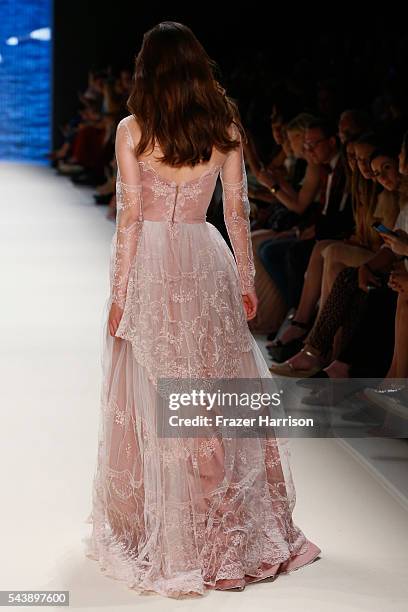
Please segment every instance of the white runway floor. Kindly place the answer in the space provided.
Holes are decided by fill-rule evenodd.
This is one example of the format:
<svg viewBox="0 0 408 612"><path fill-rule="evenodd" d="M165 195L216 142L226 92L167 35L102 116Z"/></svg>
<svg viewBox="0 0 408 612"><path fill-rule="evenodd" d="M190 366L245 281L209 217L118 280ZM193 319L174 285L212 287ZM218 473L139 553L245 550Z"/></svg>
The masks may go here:
<svg viewBox="0 0 408 612"><path fill-rule="evenodd" d="M279 612L400 612L408 610L408 507L371 474L369 469L335 439L292 439L292 470L298 496L293 519L322 550L322 556L312 564L273 581L249 585L244 592L209 592L203 599L178 601L158 596L140 596L119 582L103 576L96 562L85 558L81 540L90 528L83 522L90 511L91 483L95 465L99 406L102 309L107 297L109 244L115 226L105 218L106 207L95 207L89 191L76 189L69 180L56 176L51 169L21 164L0 164L2 297L1 304L1 399L2 415L0 459L2 500L0 590L70 590L71 609L90 612L199 610L238 611L246 609Z"/></svg>

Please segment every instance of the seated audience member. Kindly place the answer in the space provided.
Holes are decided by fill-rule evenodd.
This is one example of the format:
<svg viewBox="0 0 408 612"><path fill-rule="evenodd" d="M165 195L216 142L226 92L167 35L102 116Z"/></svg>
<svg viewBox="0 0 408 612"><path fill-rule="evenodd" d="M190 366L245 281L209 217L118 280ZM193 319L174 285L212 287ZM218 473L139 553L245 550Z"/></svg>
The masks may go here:
<svg viewBox="0 0 408 612"><path fill-rule="evenodd" d="M395 254L387 243L388 239L384 233L384 243L370 259L358 267L347 267L340 272L324 305L322 310L306 340L303 349L284 363L270 367L271 371L284 375L304 377L312 376L323 371L322 375L332 377L365 376L371 371L373 376L383 376L390 365L394 340L393 315L397 306L395 297L384 280L400 257ZM405 155L406 142L404 138L401 150L399 167L395 159L381 151L372 155L372 172L381 185L389 191L398 190L401 198L400 211L393 229L408 231L407 180L405 173L405 165L401 163L401 156ZM334 337L341 326L342 330L340 349L334 359L332 353ZM367 321L372 321L376 317L381 318L381 330L367 327ZM378 343L373 345L373 339Z"/></svg>
<svg viewBox="0 0 408 612"><path fill-rule="evenodd" d="M408 248L408 212L401 215L396 225L396 236L387 233L382 234L385 245L391 249L395 255L405 258L401 266L390 273L388 286L398 294L395 321L395 341L392 362L382 384L377 388L365 390L365 394L369 400L381 407L387 409L396 408L407 405L406 385L401 385L401 380L408 379ZM403 144L399 158L399 169L402 174L408 176L408 131L404 136ZM405 206L408 207L408 189L405 184Z"/></svg>
<svg viewBox="0 0 408 612"><path fill-rule="evenodd" d="M305 137L305 149L309 154L311 162L319 165L320 183L319 207L313 219L307 219L304 226L300 221L296 235L287 241L284 250L278 241L269 241L260 245L258 251L260 259L268 272L280 288L285 298L288 309L292 309L298 305L306 271L311 253L317 240L342 238L348 235L352 229L353 221L350 196L347 184L345 168L336 136L337 127L318 118L306 128Z"/></svg>
<svg viewBox="0 0 408 612"><path fill-rule="evenodd" d="M402 196L396 175L398 167L397 152L394 148L387 145L383 148L376 149L370 157L370 165L374 176L378 182L374 184L373 197L368 199L369 205L365 206L361 199L357 204L355 212L356 229L351 238L345 241L332 243L323 253L324 263L321 303L322 306L338 273L346 266L359 266L370 258L383 244L381 237L373 227L374 222L381 223L388 227L393 227L395 223L400 210ZM384 187L384 181L387 181L388 174L392 174L388 187Z"/></svg>
<svg viewBox="0 0 408 612"><path fill-rule="evenodd" d="M347 265L358 265L361 259L369 258L372 254L373 241L378 241L378 235L371 227L374 217L375 193L375 183L366 171L365 167L358 166L354 152L354 141L349 141L346 145L346 189L351 195L354 224L354 233L348 238L341 240L327 239L319 240L314 245L305 275L304 283L299 303L290 324L279 337L267 346L273 358L280 362L286 360L298 351L315 317L317 304L322 307L332 282L339 271ZM373 142L369 142L373 152L375 148ZM395 222L396 210L391 222ZM373 140L370 135L369 141Z"/></svg>
<svg viewBox="0 0 408 612"><path fill-rule="evenodd" d="M271 237L278 239L280 245L284 245L285 237L289 242L296 238L296 229L300 220L306 216L316 197L320 186L320 167L306 158L303 147L305 130L308 123L314 119L311 115L300 114L286 125L287 143L295 161L289 179L279 178L279 190L275 183L278 179L277 175L270 171L261 171L257 172L257 178L275 192L276 202L268 219L267 228L259 229L252 232L252 238L256 271L256 289L259 299L258 314L250 323L251 331L259 333L272 333L277 330L282 321L287 309L279 288L264 268L258 256L258 245Z"/></svg>
<svg viewBox="0 0 408 612"><path fill-rule="evenodd" d="M283 146L285 137L284 132L284 127L287 120L283 111L280 111L274 104L271 116L271 129L274 146L273 146L269 157L266 161L262 160L257 150L256 144L250 130L247 130L248 138L248 142L244 144L244 148L245 160L248 165L248 180L249 194L252 199L257 202L267 204L274 203L275 199L271 196L270 192L261 185L257 179L257 176L260 171L274 171L285 177L287 171L285 166L285 162L287 155Z"/></svg>
<svg viewBox="0 0 408 612"><path fill-rule="evenodd" d="M369 114L364 111L353 109L347 109L341 113L338 125L338 134L340 142L344 145L347 142L354 139L363 133L368 132L372 122Z"/></svg>

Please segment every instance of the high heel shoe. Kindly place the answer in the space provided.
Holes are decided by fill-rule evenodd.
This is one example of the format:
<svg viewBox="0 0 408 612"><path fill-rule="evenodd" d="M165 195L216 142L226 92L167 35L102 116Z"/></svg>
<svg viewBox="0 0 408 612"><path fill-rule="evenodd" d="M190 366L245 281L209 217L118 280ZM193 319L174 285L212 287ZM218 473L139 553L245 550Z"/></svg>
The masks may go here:
<svg viewBox="0 0 408 612"><path fill-rule="evenodd" d="M306 369L300 368L295 368L290 361L286 361L283 363L270 366L269 371L274 374L283 376L301 378L307 378L317 373L326 365L322 363L322 358L319 352L313 349L312 347L308 348L305 346L299 351L311 357L318 358L318 363L314 366Z"/></svg>
<svg viewBox="0 0 408 612"><path fill-rule="evenodd" d="M308 324L292 319L289 324L300 328L307 331L299 337L288 342L284 343L279 339L275 340L269 345L265 346L274 361L281 363L287 360L301 350L304 341L307 335L309 328Z"/></svg>

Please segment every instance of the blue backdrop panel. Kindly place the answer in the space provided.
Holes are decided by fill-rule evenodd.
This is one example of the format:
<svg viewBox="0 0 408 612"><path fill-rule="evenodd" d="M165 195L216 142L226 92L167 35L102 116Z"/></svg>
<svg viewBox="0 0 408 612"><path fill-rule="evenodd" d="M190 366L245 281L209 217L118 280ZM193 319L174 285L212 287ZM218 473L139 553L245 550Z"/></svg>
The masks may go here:
<svg viewBox="0 0 408 612"><path fill-rule="evenodd" d="M48 163L45 157L51 146L51 67L52 48L51 37L52 7L51 0L0 0L0 160L22 160L40 163Z"/></svg>

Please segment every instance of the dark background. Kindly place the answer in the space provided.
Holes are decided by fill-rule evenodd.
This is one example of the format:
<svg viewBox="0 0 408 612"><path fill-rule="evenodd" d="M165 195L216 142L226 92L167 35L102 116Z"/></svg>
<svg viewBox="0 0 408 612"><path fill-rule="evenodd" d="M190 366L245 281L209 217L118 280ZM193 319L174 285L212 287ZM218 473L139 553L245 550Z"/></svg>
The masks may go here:
<svg viewBox="0 0 408 612"><path fill-rule="evenodd" d="M54 145L58 140L60 125L74 114L78 107L77 91L86 89L88 70L112 66L114 71L122 67L133 68L134 58L141 46L143 33L162 20L179 21L189 26L221 69L220 79L230 95L239 99L241 111L261 119L268 116L272 102L284 81L310 83L310 92L306 95L305 106L315 106L316 83L323 79L329 80L336 91L339 108L350 106L364 107L380 92L398 78L407 80L408 45L404 22L396 15L396 7L389 6L378 15L374 5L363 15L357 16L354 8L333 3L300 9L295 4L277 8L271 5L248 4L246 8L228 2L230 9L220 3L192 3L189 7L164 9L156 3L101 2L73 0L69 2L54 2L53 118Z"/></svg>
<svg viewBox="0 0 408 612"><path fill-rule="evenodd" d="M160 21L168 20L179 21L191 27L212 58L222 65L223 70L229 70L230 65L246 55L246 51L252 44L250 36L244 35L243 17L232 12L229 16L217 15L214 19L214 8L206 17L196 3L188 10L164 10L153 3L140 3L144 8L132 8L129 3L113 1L109 3L91 1L81 2L75 0L71 2L55 2L54 15L54 68L53 72L54 110L54 138L58 129L58 125L75 113L78 106L77 90L86 88L88 68L104 68L110 64L115 70L125 66L133 70L134 58L140 48L144 32Z"/></svg>

